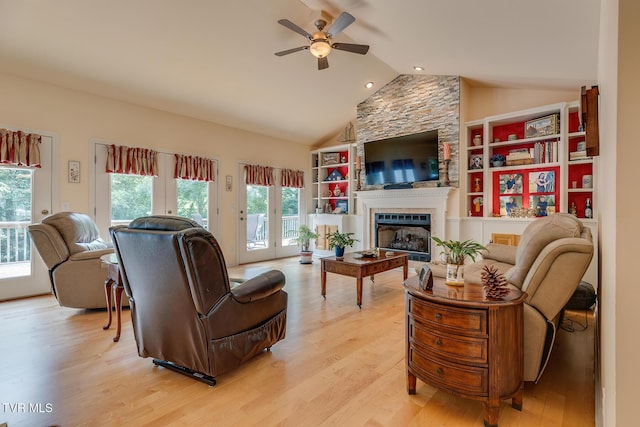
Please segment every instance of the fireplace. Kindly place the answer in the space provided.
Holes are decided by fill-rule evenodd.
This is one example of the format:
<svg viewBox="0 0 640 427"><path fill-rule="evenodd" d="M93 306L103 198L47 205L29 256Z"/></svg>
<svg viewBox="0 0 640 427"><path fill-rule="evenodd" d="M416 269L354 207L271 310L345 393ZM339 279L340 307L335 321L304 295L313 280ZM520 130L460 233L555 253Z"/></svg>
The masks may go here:
<svg viewBox="0 0 640 427"><path fill-rule="evenodd" d="M410 260L421 261L431 261L431 215L424 213L375 213L374 218L374 240L375 246L386 250L408 252Z"/></svg>

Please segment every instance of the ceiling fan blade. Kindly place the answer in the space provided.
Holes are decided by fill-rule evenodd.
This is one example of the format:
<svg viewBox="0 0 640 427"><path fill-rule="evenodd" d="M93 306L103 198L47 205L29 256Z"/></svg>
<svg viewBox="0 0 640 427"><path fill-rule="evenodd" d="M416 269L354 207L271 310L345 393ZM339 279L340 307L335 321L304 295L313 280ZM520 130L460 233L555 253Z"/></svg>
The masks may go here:
<svg viewBox="0 0 640 427"><path fill-rule="evenodd" d="M282 25L295 32L311 40L312 38L311 34L310 34L306 31L297 25L293 23L287 19L281 19L277 21L277 22Z"/></svg>
<svg viewBox="0 0 640 427"><path fill-rule="evenodd" d="M318 58L318 70L322 70L328 68L329 66L327 57L321 57L323 58Z"/></svg>
<svg viewBox="0 0 640 427"><path fill-rule="evenodd" d="M308 50L309 48L309 46L302 46L298 47L282 51L278 52L275 53L276 56L282 56L293 53L303 50Z"/></svg>
<svg viewBox="0 0 640 427"><path fill-rule="evenodd" d="M330 26L326 33L328 37L332 37L338 34L355 21L355 18L347 12L343 12Z"/></svg>
<svg viewBox="0 0 640 427"><path fill-rule="evenodd" d="M341 50L349 52L361 54L363 55L367 53L369 49L368 45L355 44L345 43L334 43L331 47L334 49Z"/></svg>

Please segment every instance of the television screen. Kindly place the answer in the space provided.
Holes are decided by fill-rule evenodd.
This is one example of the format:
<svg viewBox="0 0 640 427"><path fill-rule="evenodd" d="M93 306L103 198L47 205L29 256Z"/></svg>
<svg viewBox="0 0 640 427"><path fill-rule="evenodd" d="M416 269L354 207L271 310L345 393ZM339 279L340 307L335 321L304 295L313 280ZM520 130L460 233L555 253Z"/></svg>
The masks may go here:
<svg viewBox="0 0 640 427"><path fill-rule="evenodd" d="M364 143L365 176L367 185L377 185L404 184L423 181L433 181L439 179L438 136L438 130L434 130L425 132Z"/></svg>

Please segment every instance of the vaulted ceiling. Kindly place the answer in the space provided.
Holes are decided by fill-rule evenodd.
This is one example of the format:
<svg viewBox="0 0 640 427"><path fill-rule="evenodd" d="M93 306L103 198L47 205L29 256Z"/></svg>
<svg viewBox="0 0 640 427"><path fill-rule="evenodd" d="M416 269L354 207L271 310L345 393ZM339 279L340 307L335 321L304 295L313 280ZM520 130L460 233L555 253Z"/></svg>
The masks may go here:
<svg viewBox="0 0 640 427"><path fill-rule="evenodd" d="M398 75L415 73L413 66L424 66L424 74L463 76L474 85L578 90L581 85L596 84L600 0L233 0L0 0L0 72L8 73L310 145L336 134L355 116L357 104ZM307 44L306 38L276 23L282 17L313 33L316 18L338 16L343 10L352 14L357 20L336 37L335 41L371 45L366 56L335 50L328 56L329 69L318 71L316 59L306 50L280 57L273 53ZM376 83L372 90L363 87L368 80Z"/></svg>

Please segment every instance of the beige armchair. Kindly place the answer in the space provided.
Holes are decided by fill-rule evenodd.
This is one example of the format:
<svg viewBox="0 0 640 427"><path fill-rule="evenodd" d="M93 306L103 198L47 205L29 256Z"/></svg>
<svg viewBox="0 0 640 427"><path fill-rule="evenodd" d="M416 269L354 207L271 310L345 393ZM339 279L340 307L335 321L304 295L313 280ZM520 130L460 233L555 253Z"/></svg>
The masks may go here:
<svg viewBox="0 0 640 427"><path fill-rule="evenodd" d="M524 309L524 381L538 381L544 370L553 346L562 310L578 286L590 263L594 251L591 232L583 223L571 214L558 213L553 215L535 220L525 228L518 246L511 246L491 243L486 245L487 250L479 262L465 266L465 281L479 282L482 267L487 264L496 266L503 273L511 285L527 293Z"/></svg>
<svg viewBox="0 0 640 427"><path fill-rule="evenodd" d="M43 219L42 223L29 225L29 230L33 243L48 269L53 292L61 306L75 308L106 308L105 283L107 272L100 260L101 255L113 253L113 247L101 239L96 225L87 214L68 212L61 212L49 216Z"/></svg>

